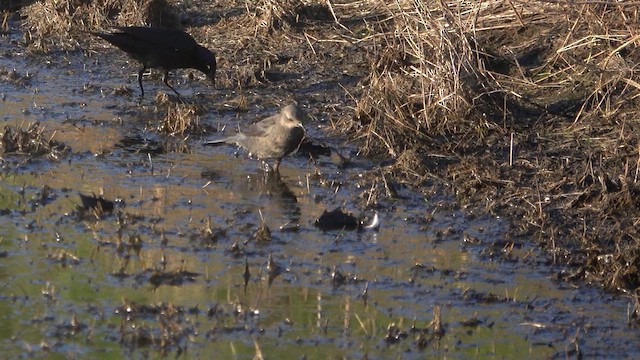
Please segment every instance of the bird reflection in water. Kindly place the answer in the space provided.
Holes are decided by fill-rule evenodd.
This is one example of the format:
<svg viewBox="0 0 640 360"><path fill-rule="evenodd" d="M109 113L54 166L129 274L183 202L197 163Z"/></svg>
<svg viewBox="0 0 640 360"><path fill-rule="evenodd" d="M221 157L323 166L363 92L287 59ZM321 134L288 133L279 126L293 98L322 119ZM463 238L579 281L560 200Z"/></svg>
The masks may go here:
<svg viewBox="0 0 640 360"><path fill-rule="evenodd" d="M269 214L275 210L276 212L289 217L289 223L285 225L287 230L297 229L300 218L301 211L299 207L296 194L282 178L278 172L271 172L257 171L259 172L249 174L245 177L240 179L234 179L232 183L233 191L243 199L249 199L256 201L256 205L260 205L262 198L266 198L269 203L268 210ZM218 171L205 171L200 175L204 178L219 184L224 176Z"/></svg>

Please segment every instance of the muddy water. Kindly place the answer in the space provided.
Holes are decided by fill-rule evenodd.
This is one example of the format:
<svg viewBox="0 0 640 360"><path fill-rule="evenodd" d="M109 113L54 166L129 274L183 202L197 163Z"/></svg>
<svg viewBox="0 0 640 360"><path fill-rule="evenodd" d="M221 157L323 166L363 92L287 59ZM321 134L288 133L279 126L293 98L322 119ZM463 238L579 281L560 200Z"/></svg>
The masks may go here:
<svg viewBox="0 0 640 360"><path fill-rule="evenodd" d="M160 110L154 113L155 99L112 95L110 90L125 83L137 94L135 67L114 51L102 62L79 53L43 57L13 56L21 50L3 42L1 65L27 77L26 85L0 82L2 122L17 125L40 121L52 137L67 144L72 151L59 159L38 158L27 161L23 155L6 155L0 188L0 350L5 357L154 358L164 354L197 358L252 359L257 353L272 359L356 358L385 359L459 358L638 357L639 333L626 327L628 299L588 287L553 281L557 271L543 255L526 245L510 248L504 234L507 225L501 218L464 216L444 194L424 194L400 186L398 199L387 199L378 210L383 224L378 232L320 231L312 225L324 210L342 206L355 213L371 215L371 209L361 210L355 197L372 184L358 175L375 165L358 158L351 167L341 171L326 159L319 159L320 177L305 156L295 156L284 161L280 180L267 176L257 163L232 147L204 148L201 140L221 135L213 133L179 142L183 151L155 151L177 142L152 130L165 114ZM263 114L254 106L246 115L224 110L232 89L211 90L203 81L178 77L177 88L189 97L200 91L199 101L210 109L200 120L214 127L224 124L234 127ZM79 193L102 193L106 199L118 199L116 212L98 219L78 213ZM437 337L431 324L435 309L440 309L444 333ZM254 235L263 222L271 231L271 241L257 242ZM164 89L158 78L144 79L148 94ZM322 120L308 126L312 137L325 138ZM245 289L244 278L247 265L250 274Z"/></svg>

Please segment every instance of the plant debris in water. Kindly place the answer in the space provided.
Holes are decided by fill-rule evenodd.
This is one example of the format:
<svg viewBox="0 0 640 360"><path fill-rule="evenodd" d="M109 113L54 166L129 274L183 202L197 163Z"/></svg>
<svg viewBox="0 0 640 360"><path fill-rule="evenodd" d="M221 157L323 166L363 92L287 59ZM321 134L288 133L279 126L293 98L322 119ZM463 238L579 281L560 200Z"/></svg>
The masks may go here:
<svg viewBox="0 0 640 360"><path fill-rule="evenodd" d="M124 304L115 310L116 314L121 314L124 318L120 328L120 343L124 346L131 349L147 346L153 346L159 348L164 355L171 351L176 351L177 357L186 350L190 336L198 335L193 323L186 317L191 313L181 307L162 303L155 305L141 305L126 299ZM140 319L146 318L154 321L144 322Z"/></svg>
<svg viewBox="0 0 640 360"><path fill-rule="evenodd" d="M26 75L21 74L15 69L9 69L3 66L0 69L0 82L5 82L11 84L15 86L22 87L28 86L32 77L32 74L24 74Z"/></svg>
<svg viewBox="0 0 640 360"><path fill-rule="evenodd" d="M168 102L167 109L167 114L158 128L159 132L171 135L182 135L201 132L206 128L200 124L200 115L203 115L204 110L201 106L193 104L188 104ZM166 94L161 96L167 96Z"/></svg>
<svg viewBox="0 0 640 360"><path fill-rule="evenodd" d="M61 154L65 153L68 149L65 145L52 139L52 136L45 134L45 128L37 122L28 125L25 130L21 127L5 126L3 131L0 135L0 156L12 154L26 155L30 157L37 157L45 155L52 159L58 159Z"/></svg>

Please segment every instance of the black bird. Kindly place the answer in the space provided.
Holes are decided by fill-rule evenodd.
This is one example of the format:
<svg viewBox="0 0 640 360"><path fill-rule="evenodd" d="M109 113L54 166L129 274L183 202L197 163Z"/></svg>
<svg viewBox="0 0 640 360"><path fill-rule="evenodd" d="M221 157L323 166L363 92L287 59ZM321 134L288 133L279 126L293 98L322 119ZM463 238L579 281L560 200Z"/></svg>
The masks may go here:
<svg viewBox="0 0 640 360"><path fill-rule="evenodd" d="M141 90L141 96L145 96L142 81L142 75L147 68L158 68L164 70L163 83L178 95L180 95L168 82L168 72L173 69L184 68L193 68L201 71L215 84L216 61L214 53L199 44L188 34L180 30L145 27L115 27L118 31L110 33L92 32L92 34L100 37L129 54L134 59L139 61L142 65L138 73L138 80Z"/></svg>
<svg viewBox="0 0 640 360"><path fill-rule="evenodd" d="M285 107L278 113L250 126L246 130L242 131L235 135L222 139L207 142L203 145L218 145L226 143L235 144L244 148L261 160L270 159L275 159L274 172L278 172L279 165L282 159L299 148L305 136L305 132L302 122L306 119L306 115L301 108L294 104Z"/></svg>

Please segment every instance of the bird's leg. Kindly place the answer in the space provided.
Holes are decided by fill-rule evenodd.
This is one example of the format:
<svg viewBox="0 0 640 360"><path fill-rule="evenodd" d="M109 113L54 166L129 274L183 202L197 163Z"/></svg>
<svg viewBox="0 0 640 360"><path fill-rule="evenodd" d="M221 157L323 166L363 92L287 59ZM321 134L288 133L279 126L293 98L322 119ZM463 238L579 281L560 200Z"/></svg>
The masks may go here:
<svg viewBox="0 0 640 360"><path fill-rule="evenodd" d="M164 74L162 79L165 85L175 92L178 96L182 96L168 83L169 74L169 70L165 70Z"/></svg>
<svg viewBox="0 0 640 360"><path fill-rule="evenodd" d="M144 97L144 88L143 90L142 80L143 74L146 69L146 67L144 66L142 67L141 67L138 73L138 81L141 91L141 97Z"/></svg>
<svg viewBox="0 0 640 360"><path fill-rule="evenodd" d="M275 164L274 162L274 167L273 169L275 173L279 173L279 165L281 160L280 159L276 159Z"/></svg>

